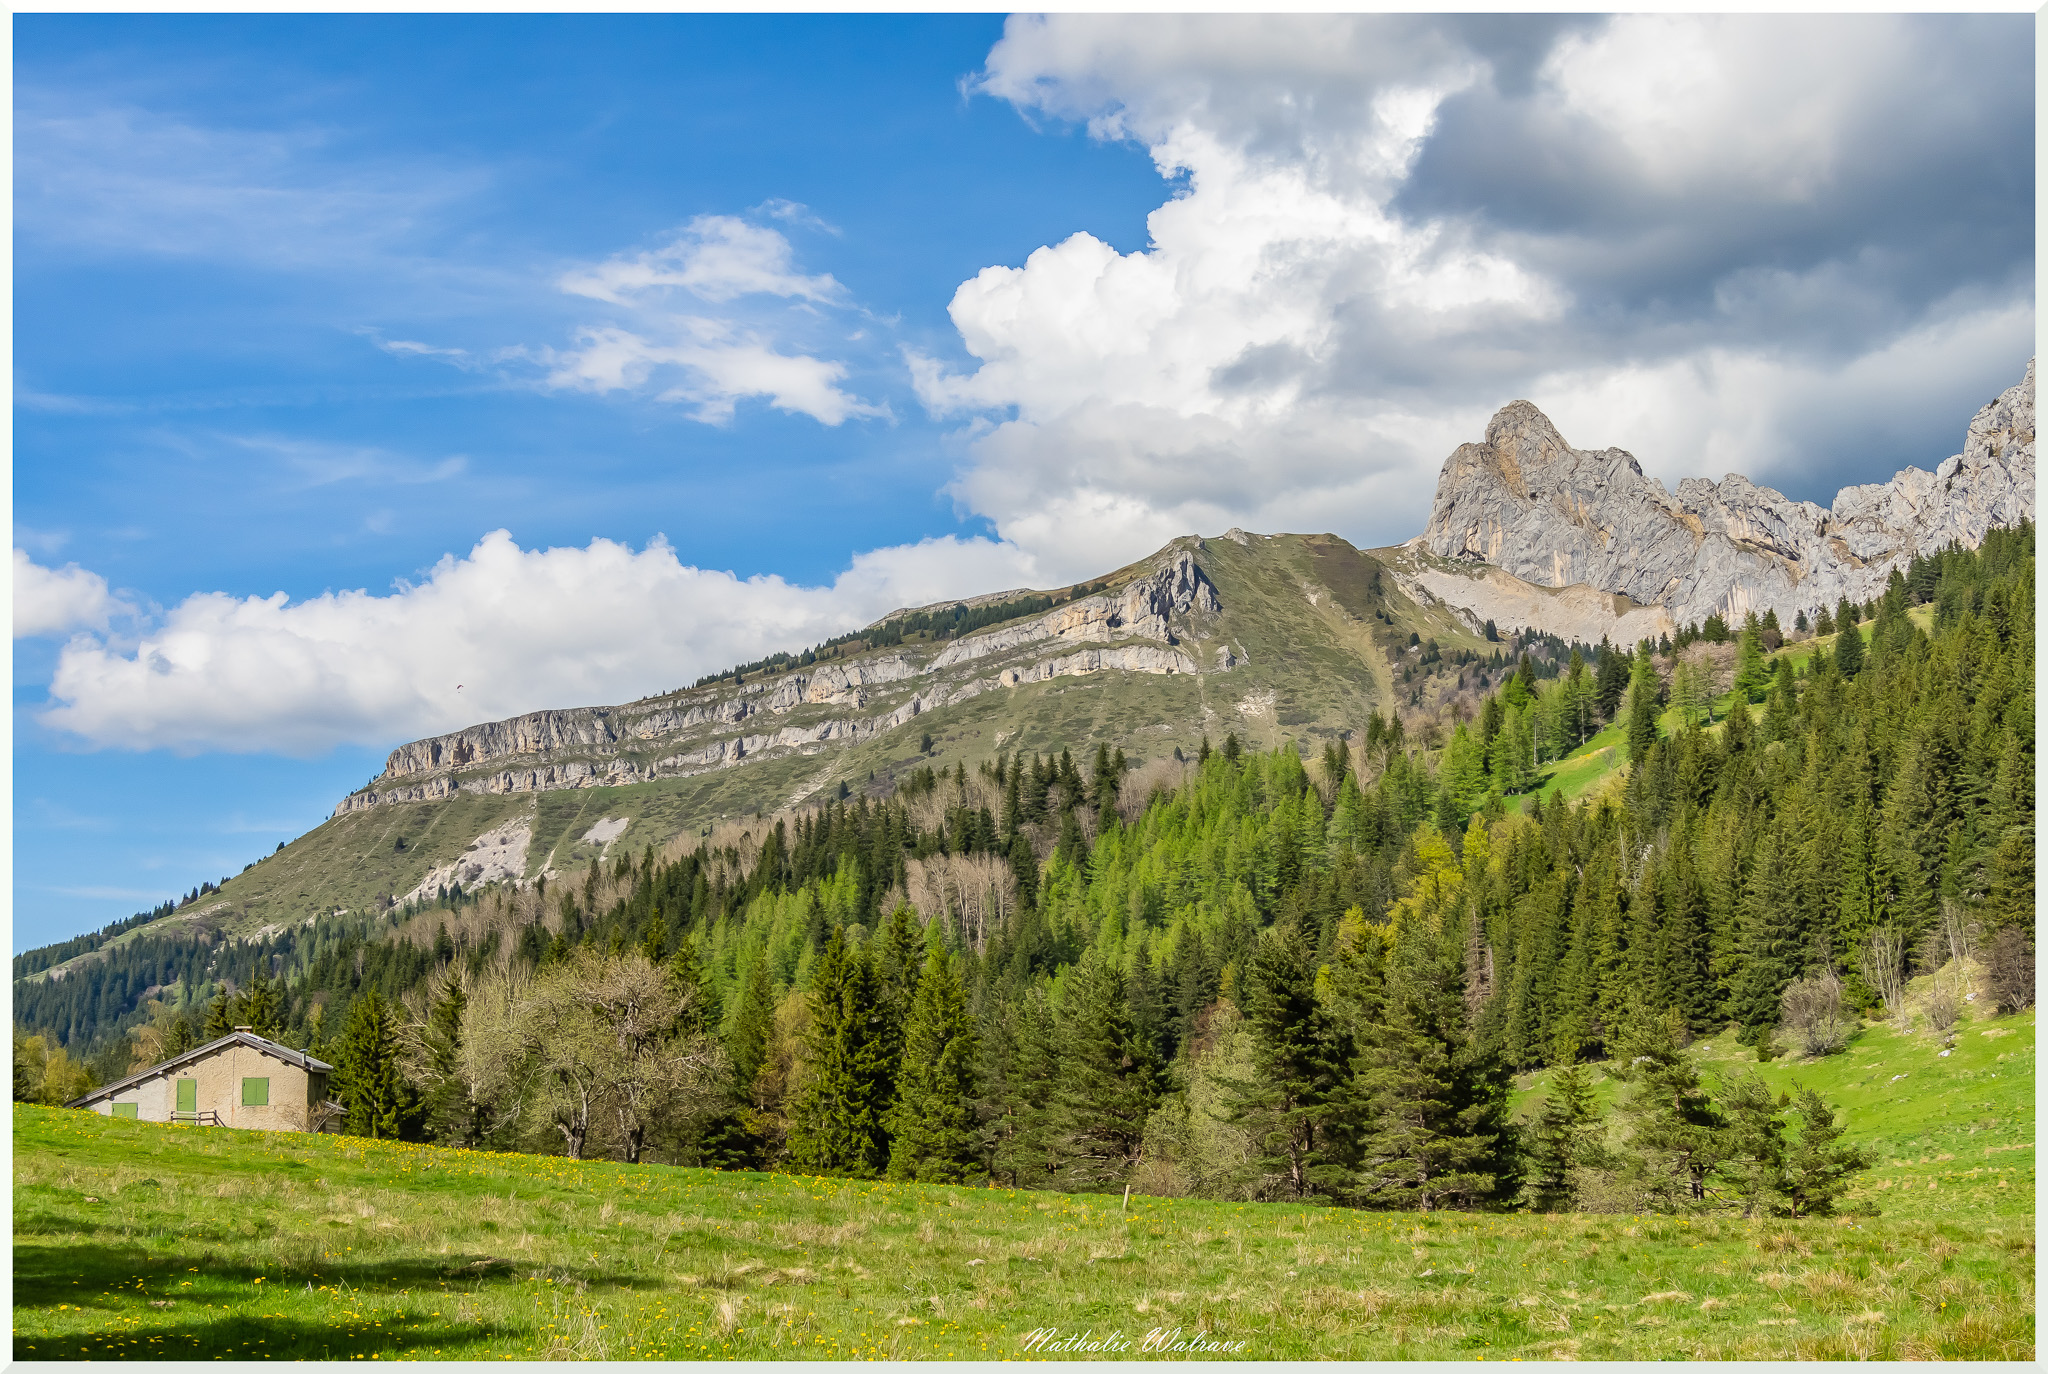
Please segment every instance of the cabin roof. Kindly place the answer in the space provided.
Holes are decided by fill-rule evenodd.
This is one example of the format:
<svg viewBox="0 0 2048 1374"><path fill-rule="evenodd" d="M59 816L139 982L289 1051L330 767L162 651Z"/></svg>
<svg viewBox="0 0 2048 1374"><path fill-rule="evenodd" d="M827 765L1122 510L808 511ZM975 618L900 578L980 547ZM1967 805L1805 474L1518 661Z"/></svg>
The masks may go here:
<svg viewBox="0 0 2048 1374"><path fill-rule="evenodd" d="M236 1030L227 1035L206 1043L65 1103L68 1108L86 1106L111 1096L146 1079L166 1073L209 1056L234 1044L241 1044L308 1072L328 1073L333 1071L333 1066L304 1053L243 1030Z"/></svg>

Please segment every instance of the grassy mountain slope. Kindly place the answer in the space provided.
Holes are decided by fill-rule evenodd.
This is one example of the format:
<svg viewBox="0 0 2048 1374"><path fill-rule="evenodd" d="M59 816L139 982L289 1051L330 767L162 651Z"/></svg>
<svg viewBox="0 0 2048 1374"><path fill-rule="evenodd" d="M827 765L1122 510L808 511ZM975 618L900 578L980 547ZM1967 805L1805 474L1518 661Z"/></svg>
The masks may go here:
<svg viewBox="0 0 2048 1374"><path fill-rule="evenodd" d="M580 870L592 859L707 833L720 821L776 811L845 785L856 791L885 792L915 767L981 763L998 753L1090 751L1102 740L1124 749L1133 762L1198 750L1205 734L1218 743L1230 732L1260 750L1291 740L1310 746L1360 728L1373 709L1392 710L1392 663L1406 651L1411 634L1448 650L1493 650L1445 608L1409 599L1375 559L1332 535L1245 536L1183 541L1216 587L1222 611L1176 628L1203 671L1190 676L1108 671L1026 684L939 706L882 736L813 754L769 756L710 773L625 786L504 795L462 792L443 800L389 805L338 815L167 918L125 932L70 963L108 959L137 940L177 928L214 938L258 938L334 920L336 911L377 915L439 867L460 861L478 836L525 818L532 829L519 878ZM1151 568L1157 555L1102 578L1112 588ZM603 844L585 838L600 820L626 823ZM1219 650L1235 660L1227 671L1216 671Z"/></svg>

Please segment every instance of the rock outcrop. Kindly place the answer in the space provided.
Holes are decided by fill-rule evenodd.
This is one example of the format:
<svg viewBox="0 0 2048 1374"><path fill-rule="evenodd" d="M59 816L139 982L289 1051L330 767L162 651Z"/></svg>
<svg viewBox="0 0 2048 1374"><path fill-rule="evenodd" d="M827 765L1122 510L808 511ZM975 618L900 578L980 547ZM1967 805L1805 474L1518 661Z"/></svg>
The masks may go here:
<svg viewBox="0 0 2048 1374"><path fill-rule="evenodd" d="M704 773L756 759L864 741L904 726L924 712L987 692L1106 670L1170 676L1200 671L1173 627L1221 610L1215 587L1186 548L1175 545L1148 571L1119 587L1056 607L1040 615L926 649L908 648L811 666L801 671L693 690L629 705L541 711L407 744L391 752L381 777L337 805L336 816L385 804L436 800L464 793L509 794L624 785Z"/></svg>
<svg viewBox="0 0 2048 1374"><path fill-rule="evenodd" d="M1974 548L1988 529L2032 517L2034 508L2034 362L2020 382L1981 410L1969 426L1963 450L1930 472L1908 467L1886 483L1844 488L1828 510L1730 474L1719 483L1687 478L1673 494L1643 472L1632 455L1616 448L1585 452L1571 448L1534 404L1518 400L1501 409L1489 423L1484 443L1461 445L1442 467L1429 526L1415 543L1437 556L1490 564L1535 585L1558 588L1579 584L1665 609L1677 624L1775 609L1781 618L1881 592L1892 570L1953 541Z"/></svg>

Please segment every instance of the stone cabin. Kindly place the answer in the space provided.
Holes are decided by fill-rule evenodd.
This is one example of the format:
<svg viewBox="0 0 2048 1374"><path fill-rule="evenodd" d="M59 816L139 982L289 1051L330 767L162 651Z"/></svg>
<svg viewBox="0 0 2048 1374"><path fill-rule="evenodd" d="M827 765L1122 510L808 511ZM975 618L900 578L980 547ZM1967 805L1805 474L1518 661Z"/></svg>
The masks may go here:
<svg viewBox="0 0 2048 1374"><path fill-rule="evenodd" d="M87 1108L100 1114L161 1123L177 1122L277 1131L338 1130L345 1110L327 1097L332 1065L254 1034L248 1027L236 1027L230 1034L197 1047L66 1103L66 1107Z"/></svg>

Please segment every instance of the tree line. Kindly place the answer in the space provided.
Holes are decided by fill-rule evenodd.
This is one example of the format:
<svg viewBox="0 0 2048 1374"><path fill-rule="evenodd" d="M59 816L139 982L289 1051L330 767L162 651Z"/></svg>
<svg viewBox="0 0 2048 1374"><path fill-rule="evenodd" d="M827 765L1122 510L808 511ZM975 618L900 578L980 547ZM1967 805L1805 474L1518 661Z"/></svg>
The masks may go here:
<svg viewBox="0 0 2048 1374"><path fill-rule="evenodd" d="M1856 1162L1818 1099L1773 1100L1751 1079L1701 1084L1683 1045L1733 1024L1760 1055L1826 1052L1860 1014L1895 1015L1903 978L1983 958L2007 1008L2032 1000L2033 536L2029 525L1919 563L1832 643L1783 640L1772 658L1762 621L1744 626L1729 662L1611 647L1543 679L1517 671L1435 752L1377 713L1355 740L1330 740L1319 757L1245 751L1233 736L1195 761L1130 769L1105 745L1082 765L1065 752L925 771L892 799L833 801L744 844L622 859L547 894L543 917L506 928L413 940L369 927L295 959L276 997L277 1031L334 1058L351 1129L481 1146L1019 1186L1300 1198L1371 1207L1654 1206L1826 1211ZM1520 750L1541 726L1558 746L1609 731L1631 763L1621 789L1581 803L1536 793ZM1615 1123L1587 1119L1576 1066L1603 1057L1630 1085ZM1508 1121L1511 1073L1554 1067L1559 1087L1530 1125ZM1602 1153L1613 1130L1632 1142L1624 1159Z"/></svg>

